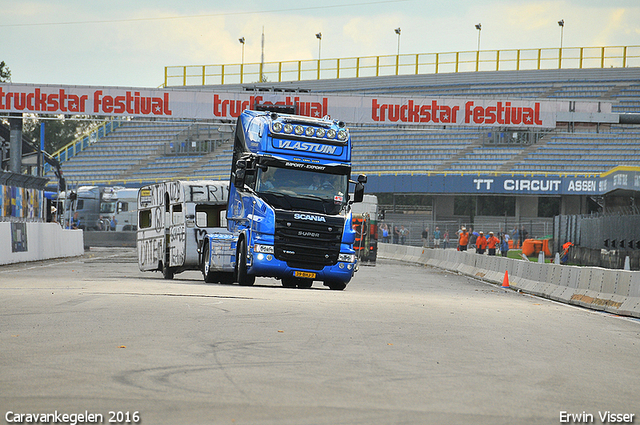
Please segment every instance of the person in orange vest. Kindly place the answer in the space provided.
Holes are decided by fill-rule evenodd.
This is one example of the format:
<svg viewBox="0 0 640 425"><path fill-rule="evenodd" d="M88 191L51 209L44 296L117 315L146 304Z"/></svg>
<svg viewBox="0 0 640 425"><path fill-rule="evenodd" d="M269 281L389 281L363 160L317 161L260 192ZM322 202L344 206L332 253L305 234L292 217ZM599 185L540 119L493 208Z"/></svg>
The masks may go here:
<svg viewBox="0 0 640 425"><path fill-rule="evenodd" d="M484 235L483 231L480 231L478 236L476 240L476 253L479 254L484 254L484 252L487 246L487 240L485 236Z"/></svg>
<svg viewBox="0 0 640 425"><path fill-rule="evenodd" d="M469 242L469 234L466 228L467 227L462 227L461 232L459 236L459 240L458 251L465 251L467 250L467 246Z"/></svg>
<svg viewBox="0 0 640 425"><path fill-rule="evenodd" d="M487 239L487 243L488 255L493 256L495 256L496 252L496 246L500 243L499 239L495 236L493 231L489 232L489 238Z"/></svg>
<svg viewBox="0 0 640 425"><path fill-rule="evenodd" d="M575 245L571 242L566 242L563 246L563 252L562 252L560 260L561 260L561 264L566 264L568 261L570 248Z"/></svg>

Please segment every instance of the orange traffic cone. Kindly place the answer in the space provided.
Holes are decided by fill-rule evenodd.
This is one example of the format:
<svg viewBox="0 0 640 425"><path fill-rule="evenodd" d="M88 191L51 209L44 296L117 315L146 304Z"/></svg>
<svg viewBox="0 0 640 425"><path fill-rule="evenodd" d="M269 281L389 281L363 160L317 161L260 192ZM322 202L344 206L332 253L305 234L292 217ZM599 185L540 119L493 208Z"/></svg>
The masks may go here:
<svg viewBox="0 0 640 425"><path fill-rule="evenodd" d="M505 271L505 274L503 280L502 287L505 288L509 288L509 282L508 271Z"/></svg>

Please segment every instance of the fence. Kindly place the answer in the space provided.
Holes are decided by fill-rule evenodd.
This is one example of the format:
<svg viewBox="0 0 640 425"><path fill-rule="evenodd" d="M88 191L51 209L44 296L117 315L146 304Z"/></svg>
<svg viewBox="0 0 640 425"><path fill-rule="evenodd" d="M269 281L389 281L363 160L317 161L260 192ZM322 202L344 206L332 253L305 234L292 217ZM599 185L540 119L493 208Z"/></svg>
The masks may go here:
<svg viewBox="0 0 640 425"><path fill-rule="evenodd" d="M446 247L455 247L457 243L457 232L462 225L477 232L481 230L486 234L491 231L497 235L507 232L517 245L521 233L519 229L525 229L528 238L550 238L554 231L554 223L553 218L529 217L523 217L517 220L513 217L498 217L476 216L471 223L468 218L453 217L435 220L430 214L402 214L386 213L385 218L379 224L386 224L389 229L389 243L403 243L399 239L395 241L393 235L394 228L404 226L407 231L404 244L411 246L423 246L422 233L425 229L429 228L428 247L434 247L434 232L437 226L441 233L441 247L445 248L444 236L447 232L449 241ZM378 239L382 241L381 232Z"/></svg>
<svg viewBox="0 0 640 425"><path fill-rule="evenodd" d="M220 125L199 124L197 123L191 125L187 128L176 135L170 141L165 144L164 155L198 155L215 151L216 149L230 140L232 132L230 131L221 130Z"/></svg>
<svg viewBox="0 0 640 425"><path fill-rule="evenodd" d="M640 215L618 215L596 216L563 215L555 217L554 223L554 234L560 246L566 242L571 242L584 248L599 250L640 250Z"/></svg>
<svg viewBox="0 0 640 425"><path fill-rule="evenodd" d="M253 82L274 82L350 78L392 75L409 75L508 70L530 70L570 68L575 69L589 68L632 67L640 66L640 46L607 46L601 47L550 48L528 49L486 50L455 52L408 54L327 59L217 65L165 66L164 86L211 85L238 84Z"/></svg>

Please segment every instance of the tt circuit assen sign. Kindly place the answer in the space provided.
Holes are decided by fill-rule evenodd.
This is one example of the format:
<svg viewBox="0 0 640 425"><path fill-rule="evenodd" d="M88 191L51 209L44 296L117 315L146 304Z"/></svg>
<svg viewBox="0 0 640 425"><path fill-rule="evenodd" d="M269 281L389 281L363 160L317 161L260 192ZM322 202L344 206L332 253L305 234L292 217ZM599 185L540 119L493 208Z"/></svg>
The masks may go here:
<svg viewBox="0 0 640 425"><path fill-rule="evenodd" d="M299 114L319 118L327 116L350 123L467 126L488 126L538 128L556 128L556 113L569 111L569 101L552 101L492 99L454 98L331 95L327 96L310 94L288 95L281 93L260 93L213 91L204 87L196 89L169 88L163 89L15 84L0 84L0 112L48 114L73 114L107 116L156 117L184 119L233 119L239 116L243 110L253 108L256 104L267 105L271 104L296 106ZM599 105L594 102L580 102L572 107L579 112L610 112L610 105Z"/></svg>
<svg viewBox="0 0 640 425"><path fill-rule="evenodd" d="M615 188L621 188L620 183L622 172L618 172L610 178L605 178L593 176L569 176L565 175L545 176L517 175L493 175L489 176L452 174L448 175L437 174L431 175L412 175L384 176L368 175L367 189L374 192L386 192L409 193L422 192L444 194L507 195L529 195L546 196L569 195L596 195L603 194ZM627 182L634 179L637 174L631 177L626 177ZM640 177L634 181L640 182Z"/></svg>

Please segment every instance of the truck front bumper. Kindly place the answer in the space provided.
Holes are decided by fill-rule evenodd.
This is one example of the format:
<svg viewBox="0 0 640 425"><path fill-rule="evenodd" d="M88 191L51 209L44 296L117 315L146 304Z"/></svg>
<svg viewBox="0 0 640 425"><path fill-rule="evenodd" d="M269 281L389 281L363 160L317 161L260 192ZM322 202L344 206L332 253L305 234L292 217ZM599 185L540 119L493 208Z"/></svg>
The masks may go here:
<svg viewBox="0 0 640 425"><path fill-rule="evenodd" d="M280 278L299 277L311 279L315 281L327 281L348 283L355 273L357 264L356 262L338 262L336 265L326 266L319 270L310 268L290 267L286 262L276 259L274 255L268 254L251 252L251 264L248 268L248 273L256 276Z"/></svg>

